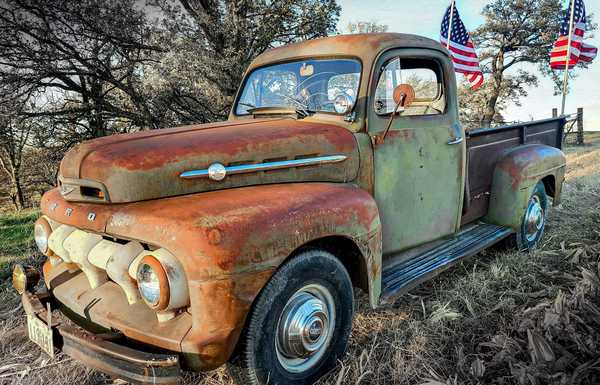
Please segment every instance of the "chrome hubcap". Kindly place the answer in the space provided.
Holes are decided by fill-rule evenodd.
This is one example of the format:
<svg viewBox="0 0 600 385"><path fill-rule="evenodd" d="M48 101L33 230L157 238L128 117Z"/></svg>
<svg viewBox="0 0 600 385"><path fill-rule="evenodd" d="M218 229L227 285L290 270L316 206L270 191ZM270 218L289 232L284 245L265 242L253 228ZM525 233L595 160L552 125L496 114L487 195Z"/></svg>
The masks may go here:
<svg viewBox="0 0 600 385"><path fill-rule="evenodd" d="M287 371L297 373L305 371L319 362L330 343L335 323L335 307L333 299L328 289L319 284L312 284L304 287L296 292L287 303L278 322L277 330L276 347L277 356L280 363Z"/></svg>
<svg viewBox="0 0 600 385"><path fill-rule="evenodd" d="M528 206L525 218L525 229L527 241L534 242L538 236L539 233L543 230L545 218L544 215L544 211L538 196L534 195L530 200Z"/></svg>

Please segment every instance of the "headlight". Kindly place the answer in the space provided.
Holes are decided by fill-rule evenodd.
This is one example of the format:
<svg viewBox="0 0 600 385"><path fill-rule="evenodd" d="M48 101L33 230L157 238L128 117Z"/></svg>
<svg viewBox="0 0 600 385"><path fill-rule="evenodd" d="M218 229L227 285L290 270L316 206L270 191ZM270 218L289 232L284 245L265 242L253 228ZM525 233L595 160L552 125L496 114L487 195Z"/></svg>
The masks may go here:
<svg viewBox="0 0 600 385"><path fill-rule="evenodd" d="M145 302L152 308L156 310L162 310L166 309L169 303L170 294L170 290L166 272L160 262L155 257L148 255L143 258L138 265L137 272L137 280L140 293Z"/></svg>
<svg viewBox="0 0 600 385"><path fill-rule="evenodd" d="M46 219L40 217L36 222L34 226L34 236L35 242L39 250L44 254L51 257L54 253L49 249L48 244L48 240L52 231L51 227Z"/></svg>

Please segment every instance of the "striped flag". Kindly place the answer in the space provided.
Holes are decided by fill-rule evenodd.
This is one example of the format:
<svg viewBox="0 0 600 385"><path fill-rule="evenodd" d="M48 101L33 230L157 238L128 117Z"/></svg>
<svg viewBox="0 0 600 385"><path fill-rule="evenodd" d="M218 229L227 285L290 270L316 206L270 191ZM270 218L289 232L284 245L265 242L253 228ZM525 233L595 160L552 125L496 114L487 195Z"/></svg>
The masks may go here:
<svg viewBox="0 0 600 385"><path fill-rule="evenodd" d="M589 45L584 42L583 44L582 42L582 49L580 53L580 60L585 62L588 63L592 62L597 55L597 48L593 46Z"/></svg>
<svg viewBox="0 0 600 385"><path fill-rule="evenodd" d="M561 25L560 35L550 53L550 64L552 69L559 70L564 70L566 66L569 44L569 37L571 17L571 9L573 9L573 26L572 30L570 56L568 66L571 70L580 60L584 62L590 62L597 56L597 48L585 43L584 38L586 27L586 9L583 0L575 0L574 7L572 2L570 2L568 11L565 16Z"/></svg>
<svg viewBox="0 0 600 385"><path fill-rule="evenodd" d="M474 45L467 30L460 17L457 8L450 5L446 11L441 27L440 43L450 51L456 72L464 74L471 86L472 91L478 88L484 83L484 77L480 67L479 62ZM448 45L448 36L450 30L450 42ZM453 8L452 23L450 16Z"/></svg>

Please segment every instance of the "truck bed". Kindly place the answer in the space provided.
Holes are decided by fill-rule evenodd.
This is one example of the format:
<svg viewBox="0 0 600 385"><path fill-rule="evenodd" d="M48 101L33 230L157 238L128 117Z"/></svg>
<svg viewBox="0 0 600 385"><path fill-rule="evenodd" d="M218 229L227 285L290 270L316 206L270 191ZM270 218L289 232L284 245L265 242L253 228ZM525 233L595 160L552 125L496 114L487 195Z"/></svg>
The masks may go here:
<svg viewBox="0 0 600 385"><path fill-rule="evenodd" d="M467 224L484 216L487 212L494 168L497 162L505 152L511 148L527 144L543 144L561 149L564 127L566 121L564 117L560 117L492 128L472 130L467 133L467 186L465 198L465 208L462 223Z"/></svg>

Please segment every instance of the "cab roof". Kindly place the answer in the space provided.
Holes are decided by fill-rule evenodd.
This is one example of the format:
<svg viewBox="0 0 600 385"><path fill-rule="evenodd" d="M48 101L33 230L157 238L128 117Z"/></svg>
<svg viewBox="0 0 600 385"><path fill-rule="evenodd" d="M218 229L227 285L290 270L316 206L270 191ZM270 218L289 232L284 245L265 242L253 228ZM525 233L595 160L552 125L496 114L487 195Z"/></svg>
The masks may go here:
<svg viewBox="0 0 600 385"><path fill-rule="evenodd" d="M356 57L360 59L365 67L369 67L380 53L392 48L427 48L437 50L447 54L446 49L437 41L421 36L397 33L369 33L363 34L339 35L294 43L272 49L258 56L250 65L249 70L271 63L311 57L333 57L337 56Z"/></svg>

